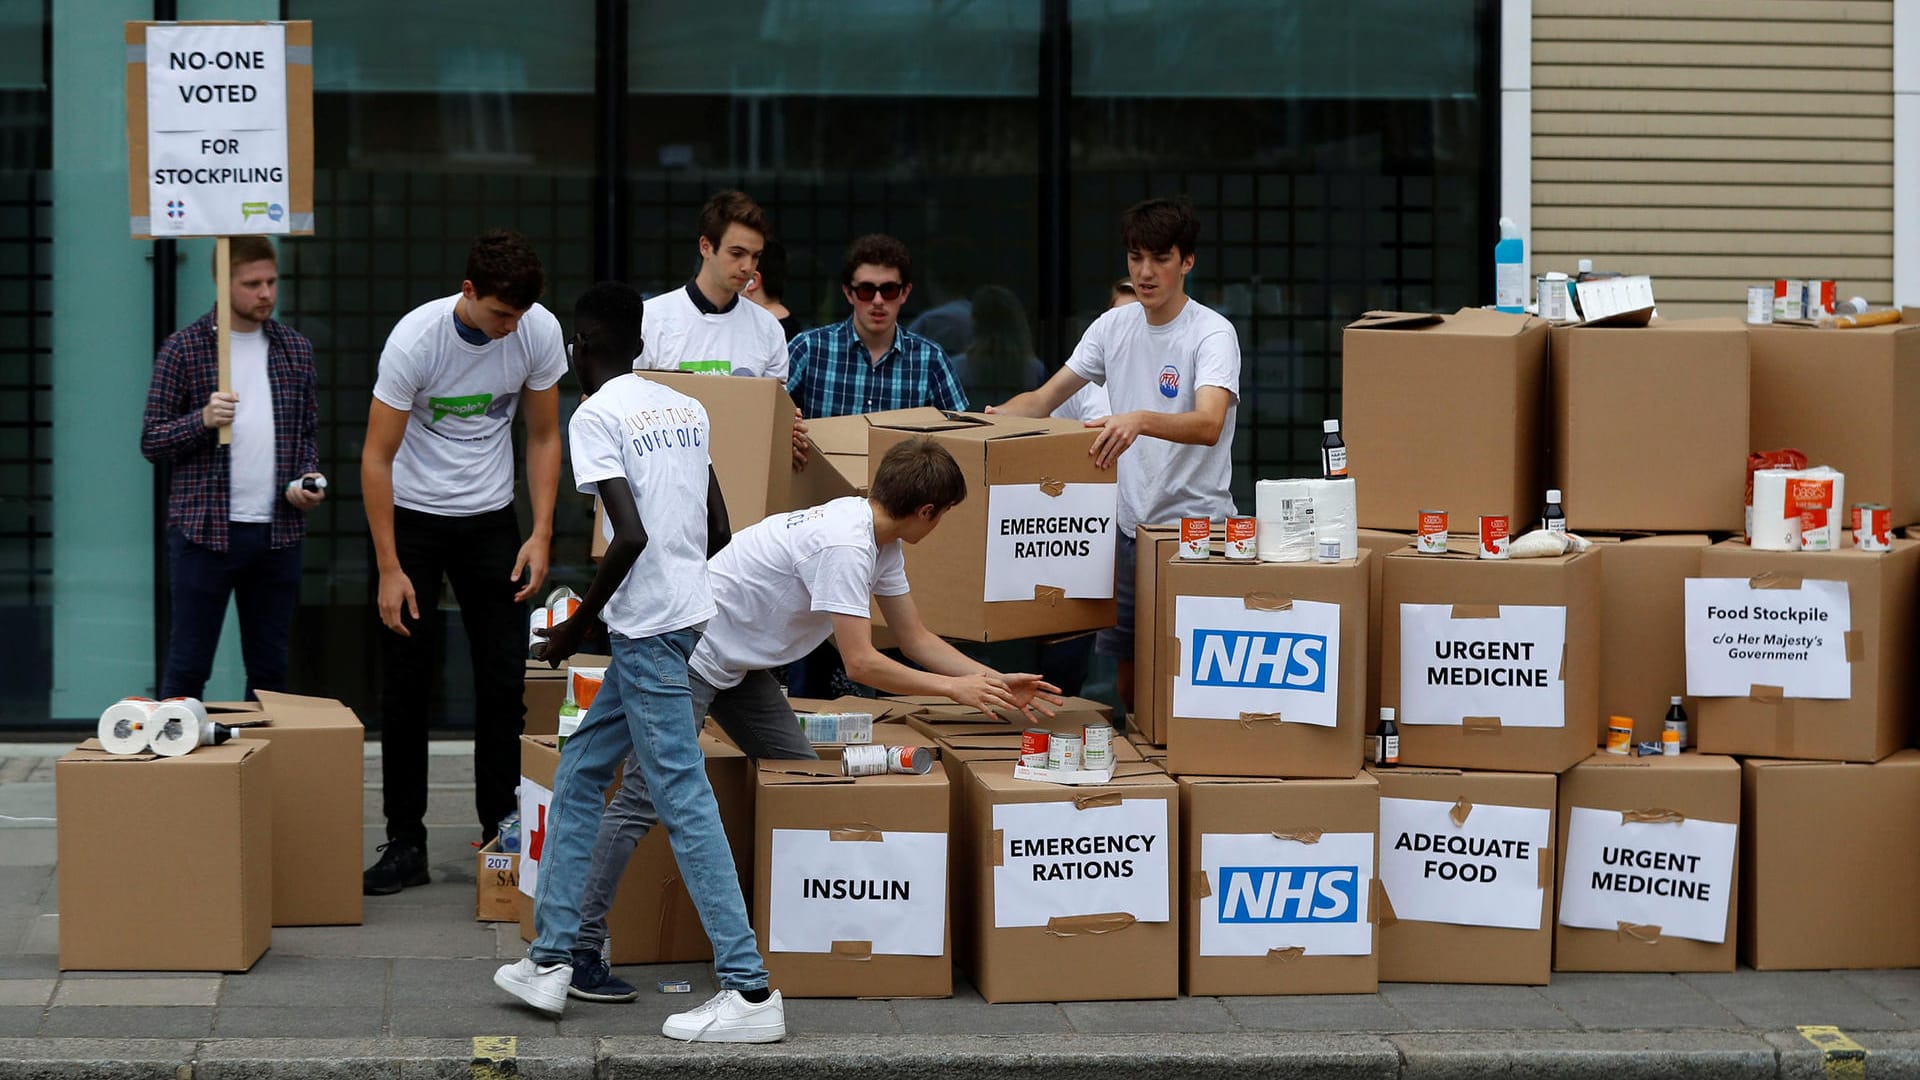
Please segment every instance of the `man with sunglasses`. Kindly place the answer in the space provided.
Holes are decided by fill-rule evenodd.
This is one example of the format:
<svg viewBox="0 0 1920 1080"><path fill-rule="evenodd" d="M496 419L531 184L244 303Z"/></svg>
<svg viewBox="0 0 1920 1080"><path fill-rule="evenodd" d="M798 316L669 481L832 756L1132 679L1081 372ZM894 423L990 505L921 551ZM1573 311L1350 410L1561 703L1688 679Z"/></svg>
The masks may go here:
<svg viewBox="0 0 1920 1080"><path fill-rule="evenodd" d="M789 342L788 389L805 417L843 416L926 405L952 411L967 409L967 400L947 355L939 345L899 326L899 313L912 292L911 259L905 244L890 236L871 234L852 241L843 260L842 291L853 310L846 321L804 332Z"/></svg>

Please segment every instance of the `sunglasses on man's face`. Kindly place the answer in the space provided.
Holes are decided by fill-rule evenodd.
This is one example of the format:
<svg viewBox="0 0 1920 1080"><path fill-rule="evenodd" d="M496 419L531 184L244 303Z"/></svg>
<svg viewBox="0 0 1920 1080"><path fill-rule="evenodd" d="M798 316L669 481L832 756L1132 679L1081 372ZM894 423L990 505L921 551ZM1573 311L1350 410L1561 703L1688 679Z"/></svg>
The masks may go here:
<svg viewBox="0 0 1920 1080"><path fill-rule="evenodd" d="M877 295L887 301L893 301L901 296L905 288L902 283L895 281L880 283L862 281L850 285L850 291L862 302L871 302Z"/></svg>

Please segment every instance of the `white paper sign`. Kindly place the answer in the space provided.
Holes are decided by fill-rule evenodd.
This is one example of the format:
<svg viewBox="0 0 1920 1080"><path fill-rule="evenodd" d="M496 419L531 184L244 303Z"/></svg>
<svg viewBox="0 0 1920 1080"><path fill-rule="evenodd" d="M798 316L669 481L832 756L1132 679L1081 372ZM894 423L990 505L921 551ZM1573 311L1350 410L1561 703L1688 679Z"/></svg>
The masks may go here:
<svg viewBox="0 0 1920 1080"><path fill-rule="evenodd" d="M1211 894L1201 900L1200 954L1204 956L1266 956L1271 949L1303 948L1305 955L1368 955L1375 939L1369 913L1375 837L1367 833L1325 833L1313 844L1277 838L1270 833L1242 834L1207 833L1201 836L1201 863Z"/></svg>
<svg viewBox="0 0 1920 1080"><path fill-rule="evenodd" d="M1565 691L1561 673L1566 637L1565 607L1502 605L1498 619L1454 619L1452 605L1402 604L1400 612L1401 724L1458 725L1467 717L1497 717L1502 727L1560 728L1565 726Z"/></svg>
<svg viewBox="0 0 1920 1080"><path fill-rule="evenodd" d="M277 24L148 26L146 34L147 150L150 233L156 235L207 236L287 232L291 229L285 27Z"/></svg>
<svg viewBox="0 0 1920 1080"><path fill-rule="evenodd" d="M1380 875L1396 917L1401 920L1536 930L1542 926L1544 890L1539 884L1540 860L1549 843L1553 815L1548 809L1473 804L1463 825L1454 824L1452 802L1383 797L1380 801Z"/></svg>
<svg viewBox="0 0 1920 1080"><path fill-rule="evenodd" d="M522 776L519 783L519 808L521 823L521 860L518 886L521 893L529 897L536 897L541 863L547 831L547 822L552 800L552 791Z"/></svg>
<svg viewBox="0 0 1920 1080"><path fill-rule="evenodd" d="M1621 923L1657 927L1661 936L1686 938L1718 944L1724 941L1737 829L1734 824L1690 819L1682 822L1624 823L1620 811L1575 807L1571 811L1559 921L1565 926L1616 931Z"/></svg>
<svg viewBox="0 0 1920 1080"><path fill-rule="evenodd" d="M1685 582L1687 693L1704 697L1748 697L1755 685L1779 687L1784 698L1845 699L1851 696L1851 666L1847 660L1845 636L1851 629L1850 596L1846 582L1806 580L1798 589L1753 589L1746 578L1689 578Z"/></svg>
<svg viewBox="0 0 1920 1080"><path fill-rule="evenodd" d="M1066 598L1113 598L1117 493L1116 484L1066 483L1058 496L1049 496L1039 484L993 485L989 486L984 598L987 602L1033 600L1036 585L1061 588Z"/></svg>
<svg viewBox="0 0 1920 1080"><path fill-rule="evenodd" d="M1072 802L1003 804L993 806L993 829L1001 834L1001 863L993 872L995 927L1046 926L1051 918L1127 912L1138 922L1169 922L1169 857L1168 804L1165 798L1127 798L1117 805L1077 809Z"/></svg>
<svg viewBox="0 0 1920 1080"><path fill-rule="evenodd" d="M870 941L873 955L939 956L944 953L947 904L947 835L942 833L884 831L882 840L833 840L826 830L773 829L770 866L769 943L770 952L828 953L838 941Z"/></svg>
<svg viewBox="0 0 1920 1080"><path fill-rule="evenodd" d="M1239 720L1243 714L1279 715L1282 721L1328 727L1337 726L1340 661L1340 609L1338 604L1299 600L1285 611L1250 610L1242 597L1176 596L1175 631L1179 644L1179 665L1174 675L1172 714L1181 717Z"/></svg>

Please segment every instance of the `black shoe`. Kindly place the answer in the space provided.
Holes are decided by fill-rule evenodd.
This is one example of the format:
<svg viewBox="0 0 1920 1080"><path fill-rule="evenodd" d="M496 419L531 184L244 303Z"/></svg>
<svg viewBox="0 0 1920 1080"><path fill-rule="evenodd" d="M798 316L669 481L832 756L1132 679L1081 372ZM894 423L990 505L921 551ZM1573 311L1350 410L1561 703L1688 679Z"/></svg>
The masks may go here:
<svg viewBox="0 0 1920 1080"><path fill-rule="evenodd" d="M567 994L576 999L599 1002L630 1002L637 999L639 992L634 986L611 974L609 967L596 950L575 950L572 955L573 971Z"/></svg>
<svg viewBox="0 0 1920 1080"><path fill-rule="evenodd" d="M398 893L405 887L423 886L430 882L425 852L421 846L401 841L391 841L375 849L382 853L377 862L363 873L363 895L389 895Z"/></svg>

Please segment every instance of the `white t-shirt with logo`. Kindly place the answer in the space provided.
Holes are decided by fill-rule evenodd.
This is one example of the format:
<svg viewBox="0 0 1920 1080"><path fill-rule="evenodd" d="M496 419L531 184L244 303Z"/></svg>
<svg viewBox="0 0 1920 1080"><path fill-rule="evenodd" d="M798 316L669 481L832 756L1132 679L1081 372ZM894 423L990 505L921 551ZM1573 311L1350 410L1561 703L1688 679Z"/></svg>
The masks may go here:
<svg viewBox="0 0 1920 1080"><path fill-rule="evenodd" d="M1141 436L1117 461L1118 527L1129 537L1138 524L1165 524L1186 516L1222 518L1231 514L1232 447L1239 394L1240 354L1236 331L1224 317L1189 297L1181 311L1166 326L1148 326L1143 306L1131 303L1104 313L1087 330L1066 364L1073 372L1106 388L1114 414L1143 410L1173 414L1193 411L1198 386L1221 386L1232 395L1218 441L1212 446L1182 444Z"/></svg>
<svg viewBox="0 0 1920 1080"><path fill-rule="evenodd" d="M597 496L600 481L623 477L631 489L647 539L645 548L600 615L610 630L628 638L643 638L690 627L713 618L715 607L706 563L710 425L707 412L697 400L635 375L622 375L607 382L574 412L569 429L575 484L578 491Z"/></svg>
<svg viewBox="0 0 1920 1080"><path fill-rule="evenodd" d="M776 318L758 304L741 297L725 313L709 313L699 309L684 286L645 300L642 333L644 348L636 366L643 370L682 371L682 364L724 361L731 365L731 374L787 379L788 355L785 334Z"/></svg>
<svg viewBox="0 0 1920 1080"><path fill-rule="evenodd" d="M268 344L264 330L258 329L249 333L230 331L230 356L232 391L237 397L230 450L230 491L229 520L244 523L271 523L276 495L275 429L271 383L268 371Z"/></svg>
<svg viewBox="0 0 1920 1080"><path fill-rule="evenodd" d="M443 516L465 517L490 512L512 504L514 486L511 427L522 390L542 391L555 386L567 369L559 320L538 303L529 308L511 335L476 346L463 339L454 326L455 295L426 303L402 318L389 336L381 356L373 395L382 403L410 414L406 432L393 464L393 498L396 506Z"/></svg>
<svg viewBox="0 0 1920 1080"><path fill-rule="evenodd" d="M900 540L879 547L874 537L872 508L866 499L852 495L804 510L771 516L733 535L732 540L708 565L718 612L690 658L690 669L710 685L722 690L737 685L750 672L780 667L803 658L832 634L834 613L869 618L872 596L905 595L909 590Z"/></svg>

